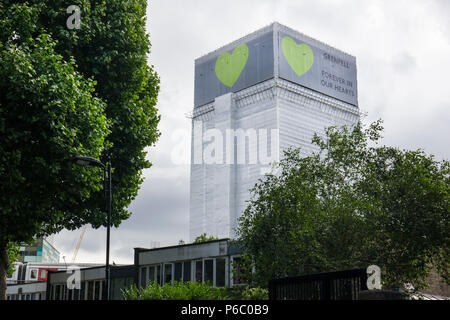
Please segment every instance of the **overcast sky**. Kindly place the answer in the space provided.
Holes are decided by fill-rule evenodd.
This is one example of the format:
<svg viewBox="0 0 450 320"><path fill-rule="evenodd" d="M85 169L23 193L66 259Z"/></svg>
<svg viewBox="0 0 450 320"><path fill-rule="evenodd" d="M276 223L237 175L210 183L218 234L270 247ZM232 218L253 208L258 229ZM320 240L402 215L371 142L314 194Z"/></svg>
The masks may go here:
<svg viewBox="0 0 450 320"><path fill-rule="evenodd" d="M193 109L194 60L203 55L276 21L355 56L357 60L359 108L368 115L363 122L368 123L379 118L384 120L384 143L402 148L413 149L421 148L441 159L450 157L450 0L285 0L156 0L148 2L147 23L153 50L148 61L154 65L161 79L158 107L161 117L160 126L161 136L156 146L149 149L148 157L154 166L144 171L145 179L137 197L130 207L134 215L111 232L111 261L122 264L133 263L133 248L173 245L181 239L189 241L189 166L176 164L171 160L175 145L179 145L176 134L185 132L186 144L189 144L191 122L185 115ZM88 227L76 262L105 262L105 228L94 230ZM55 245L69 263L82 230L72 232L64 231L55 237Z"/></svg>

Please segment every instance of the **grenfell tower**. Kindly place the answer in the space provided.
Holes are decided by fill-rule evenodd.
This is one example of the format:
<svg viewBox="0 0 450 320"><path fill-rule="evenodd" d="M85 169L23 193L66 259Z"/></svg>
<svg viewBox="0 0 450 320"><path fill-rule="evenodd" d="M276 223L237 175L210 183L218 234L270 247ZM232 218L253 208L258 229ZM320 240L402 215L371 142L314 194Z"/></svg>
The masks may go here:
<svg viewBox="0 0 450 320"><path fill-rule="evenodd" d="M357 96L356 58L350 55L280 24L274 23L195 60L194 108L191 115L192 121L190 187L190 241L203 233L221 238L234 238L238 219L246 207L250 195L249 191L265 173L270 171L271 163L278 161L287 147L300 147L305 156L316 150L310 141L315 133L323 136L325 128L331 126L351 126L357 123L360 115Z"/></svg>

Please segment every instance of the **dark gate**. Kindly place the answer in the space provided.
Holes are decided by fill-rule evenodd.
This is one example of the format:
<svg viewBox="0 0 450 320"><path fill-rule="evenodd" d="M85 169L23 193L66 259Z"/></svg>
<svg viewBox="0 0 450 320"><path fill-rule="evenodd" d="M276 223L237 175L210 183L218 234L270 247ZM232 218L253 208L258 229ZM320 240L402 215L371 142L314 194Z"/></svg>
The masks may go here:
<svg viewBox="0 0 450 320"><path fill-rule="evenodd" d="M367 290L367 273L366 269L349 270L293 277L269 280L269 299L272 300L357 300L360 291Z"/></svg>

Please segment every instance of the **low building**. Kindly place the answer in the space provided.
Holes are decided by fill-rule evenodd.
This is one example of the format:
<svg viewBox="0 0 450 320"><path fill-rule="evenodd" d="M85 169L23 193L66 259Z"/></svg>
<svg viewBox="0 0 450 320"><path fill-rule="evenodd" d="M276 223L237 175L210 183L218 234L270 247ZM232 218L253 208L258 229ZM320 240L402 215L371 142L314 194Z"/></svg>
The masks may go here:
<svg viewBox="0 0 450 320"><path fill-rule="evenodd" d="M46 297L47 300L105 300L106 296L105 285L106 287L105 266L103 265L79 270L79 278L74 277L74 273L64 271L50 272L47 280ZM123 299L122 294L123 289L129 288L133 285L135 272L134 265L118 266L110 266L110 300L119 300ZM77 280L79 282L77 286Z"/></svg>
<svg viewBox="0 0 450 320"><path fill-rule="evenodd" d="M47 285L46 282L32 282L34 283L16 284L12 284L7 287L6 298L8 300L45 300L46 296L46 289Z"/></svg>
<svg viewBox="0 0 450 320"><path fill-rule="evenodd" d="M149 283L155 281L161 285L175 281L197 281L210 282L212 285L220 287L229 287L240 284L240 280L233 276L233 268L239 265L241 251L238 245L229 239L222 239L212 241L149 249L139 248L135 248L135 284L140 288L148 286Z"/></svg>
<svg viewBox="0 0 450 320"><path fill-rule="evenodd" d="M241 249L237 243L228 239L220 239L211 241L150 249L140 248L134 248L134 265L111 265L111 273L110 300L123 300L122 291L135 285L141 288L147 286L152 280L161 285L175 281L208 282L215 286L222 287L230 287L241 284L241 280L235 276L233 270L239 268ZM7 300L105 300L105 266L89 264L53 264L17 263L16 271L9 281L7 289Z"/></svg>
<svg viewBox="0 0 450 320"><path fill-rule="evenodd" d="M58 271L65 272L69 268L87 268L102 265L89 263L80 263L68 265L61 263L30 263L14 262L15 270L13 274L7 278L7 284L6 295L8 300L44 300L46 296L46 289L47 285L46 282L48 277L49 271Z"/></svg>
<svg viewBox="0 0 450 320"><path fill-rule="evenodd" d="M31 262L27 263L21 262L15 262L14 267L15 271L7 278L7 285L20 284L45 281L47 280L48 271L58 271L65 270L69 267L74 266L80 268L85 268L97 266L100 266L100 264L86 263L75 263L69 265L65 263L35 263Z"/></svg>

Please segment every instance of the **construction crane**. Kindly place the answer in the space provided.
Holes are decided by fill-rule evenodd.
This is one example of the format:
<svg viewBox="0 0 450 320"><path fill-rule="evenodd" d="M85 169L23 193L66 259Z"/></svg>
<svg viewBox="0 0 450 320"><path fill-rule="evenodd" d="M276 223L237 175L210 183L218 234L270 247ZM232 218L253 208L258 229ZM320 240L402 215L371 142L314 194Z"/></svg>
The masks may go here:
<svg viewBox="0 0 450 320"><path fill-rule="evenodd" d="M87 224L83 226L82 232L79 239L75 250L72 259L72 263L74 263L76 259L78 252L80 248L81 244L82 241L87 228Z"/></svg>

